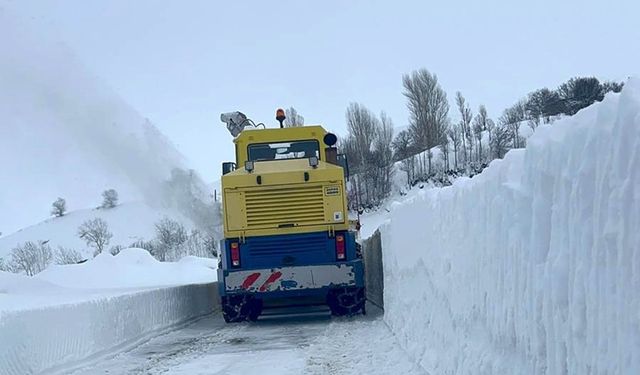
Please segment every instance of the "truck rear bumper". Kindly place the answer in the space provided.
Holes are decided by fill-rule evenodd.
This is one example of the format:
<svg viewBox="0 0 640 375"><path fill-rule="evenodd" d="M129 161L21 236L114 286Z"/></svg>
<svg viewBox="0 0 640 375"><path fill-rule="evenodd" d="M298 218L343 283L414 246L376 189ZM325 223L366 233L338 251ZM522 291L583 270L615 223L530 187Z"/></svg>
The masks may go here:
<svg viewBox="0 0 640 375"><path fill-rule="evenodd" d="M247 293L265 295L303 295L308 293L319 292L335 287L350 286L364 287L364 274L362 261L358 259L353 261L335 264L330 264L274 268L268 269L242 270L235 271L223 270L218 270L221 289L221 294Z"/></svg>

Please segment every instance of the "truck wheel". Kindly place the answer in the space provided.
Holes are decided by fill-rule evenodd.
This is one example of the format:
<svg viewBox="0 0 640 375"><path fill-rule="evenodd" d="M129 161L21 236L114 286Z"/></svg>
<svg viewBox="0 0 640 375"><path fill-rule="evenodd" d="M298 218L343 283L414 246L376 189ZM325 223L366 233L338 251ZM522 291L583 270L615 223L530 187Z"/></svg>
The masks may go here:
<svg viewBox="0 0 640 375"><path fill-rule="evenodd" d="M365 289L362 287L343 287L341 288L331 289L327 296L327 303L331 310L333 316L352 316L361 313L366 314L365 307L366 298L365 297Z"/></svg>
<svg viewBox="0 0 640 375"><path fill-rule="evenodd" d="M222 311L225 322L230 323L246 321L252 312L253 298L249 295L244 295L224 296L221 301L222 303Z"/></svg>

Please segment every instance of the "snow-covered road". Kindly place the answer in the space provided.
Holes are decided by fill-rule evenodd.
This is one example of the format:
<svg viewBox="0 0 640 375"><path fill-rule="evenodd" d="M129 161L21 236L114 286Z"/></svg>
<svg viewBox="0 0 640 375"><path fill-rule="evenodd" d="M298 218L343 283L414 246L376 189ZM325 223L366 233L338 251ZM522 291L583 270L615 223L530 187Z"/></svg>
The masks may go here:
<svg viewBox="0 0 640 375"><path fill-rule="evenodd" d="M369 307L371 313L365 317L337 319L323 314L262 320L254 323L226 324L217 313L197 321L181 329L156 337L133 349L87 367L74 371L73 375L88 374L252 374L386 374L391 373L414 374L425 374L398 347L393 336L382 320L381 312L372 311L375 307Z"/></svg>

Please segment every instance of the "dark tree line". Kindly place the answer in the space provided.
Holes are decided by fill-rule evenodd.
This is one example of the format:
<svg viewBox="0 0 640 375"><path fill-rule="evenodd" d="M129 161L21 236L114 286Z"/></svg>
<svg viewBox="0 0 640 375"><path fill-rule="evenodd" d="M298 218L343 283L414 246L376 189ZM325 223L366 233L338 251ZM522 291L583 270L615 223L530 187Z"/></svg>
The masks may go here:
<svg viewBox="0 0 640 375"><path fill-rule="evenodd" d="M393 164L398 163L399 169L405 173L407 185L430 180L446 184L452 178L462 175L473 175L480 172L491 160L503 157L509 149L526 147L526 140L521 126L529 126L533 132L541 123L549 123L559 116L572 115L597 101L601 101L607 92L621 92L624 83L612 82L600 82L596 77L574 77L563 83L556 89L542 88L534 91L505 110L496 120L492 119L484 105L479 105L475 113L461 92L455 94L455 112L459 120L455 122L450 121L450 108L446 93L440 85L437 76L424 68L402 76L403 88L409 114L408 127L394 136L392 121L383 112L379 117L361 104L352 103L345 112L349 134L341 142L341 147L348 157L352 173L349 192L353 204L359 208L377 206L389 195L392 186Z"/></svg>

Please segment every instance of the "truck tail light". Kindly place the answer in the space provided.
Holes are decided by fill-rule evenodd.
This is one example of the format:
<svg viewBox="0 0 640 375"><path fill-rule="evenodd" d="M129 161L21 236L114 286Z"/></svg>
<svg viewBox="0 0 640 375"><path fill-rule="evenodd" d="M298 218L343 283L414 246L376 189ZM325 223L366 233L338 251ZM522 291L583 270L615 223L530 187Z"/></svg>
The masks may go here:
<svg viewBox="0 0 640 375"><path fill-rule="evenodd" d="M231 263L233 267L240 267L240 255L239 244L236 242L232 242L230 246L231 252Z"/></svg>
<svg viewBox="0 0 640 375"><path fill-rule="evenodd" d="M345 247L345 240L344 235L336 235L336 256L338 260L345 260L346 256Z"/></svg>

